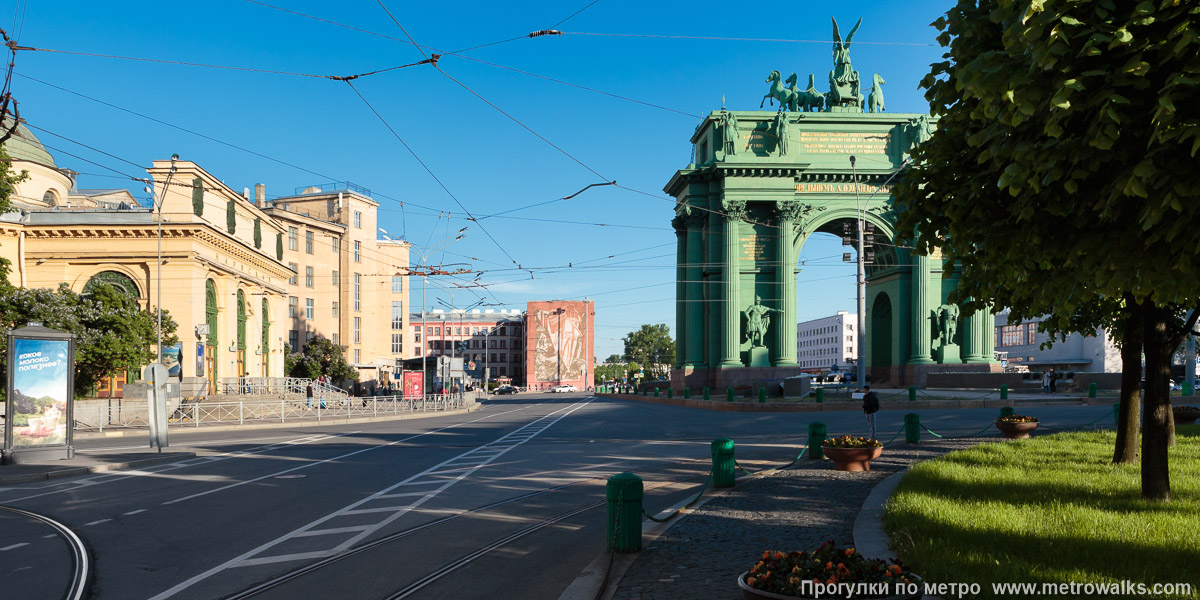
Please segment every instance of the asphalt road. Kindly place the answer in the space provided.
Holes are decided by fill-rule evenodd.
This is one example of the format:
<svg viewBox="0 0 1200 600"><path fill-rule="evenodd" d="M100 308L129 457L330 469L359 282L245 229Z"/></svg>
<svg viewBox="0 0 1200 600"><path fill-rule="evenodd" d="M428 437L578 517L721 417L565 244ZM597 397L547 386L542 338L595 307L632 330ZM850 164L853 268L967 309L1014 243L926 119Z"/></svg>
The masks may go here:
<svg viewBox="0 0 1200 600"><path fill-rule="evenodd" d="M736 440L738 461L750 468L790 462L802 446L809 421L822 420L831 434L863 434L862 413L725 413L604 399L580 393L503 395L468 414L316 428L172 433L172 449L198 452L197 458L136 470L0 488L0 503L46 514L75 530L90 548L94 561L93 598L521 598L554 600L605 547L605 478L625 470L640 474L646 482L646 509L653 513L694 494L708 473L710 441L721 436ZM940 434L955 435L977 431L995 416L994 408L923 412L921 421ZM1103 416L1107 407L1056 406L1021 409L1040 417L1044 426L1079 425ZM129 438L85 440L79 451L101 453L133 445ZM885 440L902 425L903 411L880 412L878 435Z"/></svg>

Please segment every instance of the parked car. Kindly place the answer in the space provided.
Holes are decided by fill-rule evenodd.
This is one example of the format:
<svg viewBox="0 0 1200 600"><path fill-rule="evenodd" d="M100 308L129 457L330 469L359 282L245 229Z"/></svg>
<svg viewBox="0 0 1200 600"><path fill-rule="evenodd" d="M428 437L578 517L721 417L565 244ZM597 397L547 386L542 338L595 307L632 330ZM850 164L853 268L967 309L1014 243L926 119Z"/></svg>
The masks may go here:
<svg viewBox="0 0 1200 600"><path fill-rule="evenodd" d="M519 392L518 388L510 385L504 385L497 387L494 391L495 395L516 394Z"/></svg>
<svg viewBox="0 0 1200 600"><path fill-rule="evenodd" d="M572 385L567 384L563 384L551 388L550 392L555 393L563 393L576 392L578 391L576 387Z"/></svg>

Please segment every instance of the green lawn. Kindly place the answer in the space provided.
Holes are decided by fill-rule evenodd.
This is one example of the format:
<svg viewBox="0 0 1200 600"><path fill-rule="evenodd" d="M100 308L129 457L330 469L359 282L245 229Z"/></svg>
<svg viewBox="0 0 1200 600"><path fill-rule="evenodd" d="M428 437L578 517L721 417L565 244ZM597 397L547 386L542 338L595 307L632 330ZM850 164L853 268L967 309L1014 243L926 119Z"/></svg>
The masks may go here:
<svg viewBox="0 0 1200 600"><path fill-rule="evenodd" d="M1156 504L1140 500L1140 474L1136 466L1110 465L1115 432L1081 432L1042 436L1017 442L987 443L918 464L906 475L887 505L884 524L900 557L929 582L973 582L983 584L982 597L992 597L991 582L1078 582L1191 583L1190 596L1146 596L1200 598L1200 426L1178 426L1177 445L1171 452L1172 503Z"/></svg>

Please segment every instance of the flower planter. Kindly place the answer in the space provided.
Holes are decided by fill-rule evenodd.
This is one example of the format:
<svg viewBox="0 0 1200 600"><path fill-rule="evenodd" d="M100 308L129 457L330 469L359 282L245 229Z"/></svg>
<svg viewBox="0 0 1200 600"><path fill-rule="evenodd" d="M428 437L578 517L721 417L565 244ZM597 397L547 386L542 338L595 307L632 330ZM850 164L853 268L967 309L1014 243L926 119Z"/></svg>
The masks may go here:
<svg viewBox="0 0 1200 600"><path fill-rule="evenodd" d="M786 595L756 589L748 585L745 581L748 571L740 575L737 582L742 591L742 596L743 600L807 600L807 597ZM919 600L923 594L919 592L914 594L896 595L883 597L879 597L878 600Z"/></svg>
<svg viewBox="0 0 1200 600"><path fill-rule="evenodd" d="M1176 424L1194 424L1200 417L1200 411L1189 410L1182 407L1173 407L1173 417Z"/></svg>
<svg viewBox="0 0 1200 600"><path fill-rule="evenodd" d="M1039 424L1037 421L1025 422L1006 422L998 420L994 422L998 430L1000 430L1004 438L1015 439L1023 439L1030 438L1033 431L1037 429Z"/></svg>
<svg viewBox="0 0 1200 600"><path fill-rule="evenodd" d="M824 455L833 461L835 470L844 471L870 471L870 461L881 456L882 447L853 448L846 448L823 446Z"/></svg>

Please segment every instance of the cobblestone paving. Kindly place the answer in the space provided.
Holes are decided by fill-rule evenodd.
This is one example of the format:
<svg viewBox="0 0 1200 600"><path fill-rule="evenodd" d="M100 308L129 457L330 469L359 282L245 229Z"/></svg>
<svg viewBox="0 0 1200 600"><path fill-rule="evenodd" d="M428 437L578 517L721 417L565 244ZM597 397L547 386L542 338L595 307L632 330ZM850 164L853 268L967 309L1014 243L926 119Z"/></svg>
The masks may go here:
<svg viewBox="0 0 1200 600"><path fill-rule="evenodd" d="M882 456L872 462L872 470L861 474L833 471L832 462L804 460L792 469L758 477L738 479L736 487L684 517L639 554L619 583L614 600L733 600L741 597L736 578L754 564L764 550L792 551L814 548L829 538L840 544L851 546L854 521L871 489L881 480L915 462L979 443L980 439L943 440L914 446L899 445L886 448Z"/></svg>

